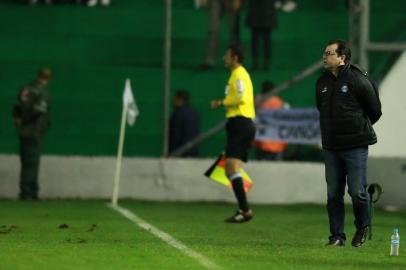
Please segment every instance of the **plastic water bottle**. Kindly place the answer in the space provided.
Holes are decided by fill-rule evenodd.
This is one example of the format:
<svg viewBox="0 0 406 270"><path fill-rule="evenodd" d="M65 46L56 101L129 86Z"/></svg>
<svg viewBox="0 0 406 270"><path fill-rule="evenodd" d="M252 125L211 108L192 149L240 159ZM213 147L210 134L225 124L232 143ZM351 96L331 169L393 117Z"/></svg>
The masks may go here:
<svg viewBox="0 0 406 270"><path fill-rule="evenodd" d="M397 228L395 228L391 237L391 241L390 256L399 256L399 250L400 242L399 229Z"/></svg>

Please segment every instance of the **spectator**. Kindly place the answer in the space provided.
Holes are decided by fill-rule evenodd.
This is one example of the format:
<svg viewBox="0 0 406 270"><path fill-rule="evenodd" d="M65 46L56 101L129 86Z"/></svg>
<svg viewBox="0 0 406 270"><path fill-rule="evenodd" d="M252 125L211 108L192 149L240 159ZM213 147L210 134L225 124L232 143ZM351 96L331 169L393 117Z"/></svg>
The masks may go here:
<svg viewBox="0 0 406 270"><path fill-rule="evenodd" d="M174 100L174 110L171 116L170 121L169 153L173 152L194 138L198 136L200 129L200 117L197 111L190 105L189 100L189 94L184 90L178 90L175 95ZM193 147L188 151L183 154L182 157L198 157L198 147Z"/></svg>
<svg viewBox="0 0 406 270"><path fill-rule="evenodd" d="M32 5L35 5L40 3L44 3L48 5L55 4L65 4L69 3L72 4L83 4L84 2L84 0L29 0L28 3Z"/></svg>
<svg viewBox="0 0 406 270"><path fill-rule="evenodd" d="M48 104L49 100L46 88L51 78L51 70L47 68L43 68L38 73L36 80L29 84L23 87L18 96L16 104L13 109L13 116L15 125L18 133L20 144L20 159L21 163L20 184L20 194L19 196L21 200L38 200L38 179L42 139L49 125L48 110Z"/></svg>
<svg viewBox="0 0 406 270"><path fill-rule="evenodd" d="M215 65L216 53L218 45L219 37L219 33L221 22L222 17L226 14L228 20L229 34L229 45L233 44L236 45L240 43L240 31L239 12L241 4L240 0L202 0L201 6L207 5L209 9L209 16L207 44L207 49L206 56L204 60L204 63L199 66L197 70L203 71L212 69Z"/></svg>
<svg viewBox="0 0 406 270"><path fill-rule="evenodd" d="M260 141L256 140L254 143L255 147L255 151L256 159L261 160L282 160L284 151L287 147L287 143L280 141L268 140L264 140ZM260 105L260 109L279 109L288 106L288 105L284 103L282 99L276 95L273 95ZM261 95L257 96L255 100L259 100L263 95L271 93L275 85L270 81L264 81L262 85L262 90Z"/></svg>
<svg viewBox="0 0 406 270"><path fill-rule="evenodd" d="M53 1L51 0L42 0L44 1L38 0L29 0L29 4L33 5L40 4L38 3L42 2L48 5L54 4L53 3Z"/></svg>
<svg viewBox="0 0 406 270"><path fill-rule="evenodd" d="M272 32L277 26L277 14L275 6L275 0L248 0L248 11L246 19L246 24L250 27L251 31L251 51L253 64L252 69L256 71L259 67L259 54L260 40L263 44L264 69L269 70L271 62L272 44Z"/></svg>
<svg viewBox="0 0 406 270"><path fill-rule="evenodd" d="M101 5L105 6L109 6L111 4L111 0L90 0L87 2L87 6L89 7L93 7L95 6L100 2Z"/></svg>

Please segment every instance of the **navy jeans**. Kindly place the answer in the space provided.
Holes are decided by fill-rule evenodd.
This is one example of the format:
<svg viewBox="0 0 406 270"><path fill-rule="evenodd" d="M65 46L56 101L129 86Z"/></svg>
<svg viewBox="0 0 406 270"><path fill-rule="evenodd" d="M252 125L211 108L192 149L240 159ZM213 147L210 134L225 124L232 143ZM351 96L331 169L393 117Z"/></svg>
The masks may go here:
<svg viewBox="0 0 406 270"><path fill-rule="evenodd" d="M370 225L369 198L366 188L367 182L366 178L368 153L368 146L349 149L332 151L324 149L325 161L325 170L327 185L327 193L328 195L327 206L330 228L331 238L337 238L345 240L346 238L344 231L345 208L344 203L345 186L348 185L348 192L352 199L353 211L355 218L355 225L358 230Z"/></svg>

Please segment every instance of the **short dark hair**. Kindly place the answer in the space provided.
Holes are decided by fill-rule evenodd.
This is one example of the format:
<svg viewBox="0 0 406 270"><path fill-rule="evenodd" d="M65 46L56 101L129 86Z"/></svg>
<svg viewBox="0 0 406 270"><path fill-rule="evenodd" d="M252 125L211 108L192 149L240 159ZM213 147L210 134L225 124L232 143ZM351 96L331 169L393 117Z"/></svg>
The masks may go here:
<svg viewBox="0 0 406 270"><path fill-rule="evenodd" d="M243 63L244 59L244 52L242 48L238 45L231 45L227 48L231 51L232 56L236 56L238 58L238 62L241 63Z"/></svg>
<svg viewBox="0 0 406 270"><path fill-rule="evenodd" d="M42 67L44 68L39 69L37 74L37 78L40 79L48 81L51 79L52 75L52 71L51 69L47 67Z"/></svg>
<svg viewBox="0 0 406 270"><path fill-rule="evenodd" d="M190 102L189 101L189 94L186 90L182 89L180 89L176 91L175 98L182 100L186 103Z"/></svg>
<svg viewBox="0 0 406 270"><path fill-rule="evenodd" d="M335 44L337 44L336 54L339 56L345 55L345 63L349 63L351 59L351 51L350 46L348 42L344 40L339 40L339 39L337 40L330 40L327 44L327 46Z"/></svg>

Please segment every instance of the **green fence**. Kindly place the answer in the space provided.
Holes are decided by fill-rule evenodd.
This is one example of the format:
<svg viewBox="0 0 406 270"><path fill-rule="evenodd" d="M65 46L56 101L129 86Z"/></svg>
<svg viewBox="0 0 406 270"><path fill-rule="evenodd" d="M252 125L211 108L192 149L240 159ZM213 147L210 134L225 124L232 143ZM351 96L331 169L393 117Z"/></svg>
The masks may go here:
<svg viewBox="0 0 406 270"><path fill-rule="evenodd" d="M44 151L49 154L66 155L115 155L117 146L123 86L126 78L131 78L135 97L140 109L140 116L135 126L127 129L124 155L132 156L157 156L161 155L163 126L162 111L163 73L162 69L164 8L163 1L153 0L117 0L109 7L88 8L83 6L64 5L52 6L30 6L11 1L3 1L0 6L0 153L14 153L18 151L16 136L10 112L20 87L33 78L38 68L45 65L53 69L55 75L50 85L52 125L47 136ZM298 1L298 9L292 13L278 13L279 27L273 33L273 52L271 71L251 73L255 89L259 93L261 82L266 79L272 79L276 84L283 82L320 57L326 41L335 38L347 38L348 31L345 1ZM212 71L201 73L193 71L202 61L205 49L207 26L206 10L195 10L191 0L175 0L173 6L173 51L172 90L185 87L191 94L191 101L201 114L203 131L224 118L223 112L209 110L209 99L222 97L228 73L222 66L221 57L227 43L225 24L221 31L221 41L216 68ZM377 17L387 19L372 22L373 39L385 38L394 39L399 33L400 20L404 20L404 1L397 0L390 6L373 1L373 9ZM313 85L316 79L316 74L281 95L293 107L314 107ZM219 134L200 145L202 156L215 156L223 147L224 133ZM250 34L242 19L242 35L244 48L249 48ZM248 53L247 68L252 64ZM387 59L380 57L377 61L384 63Z"/></svg>

